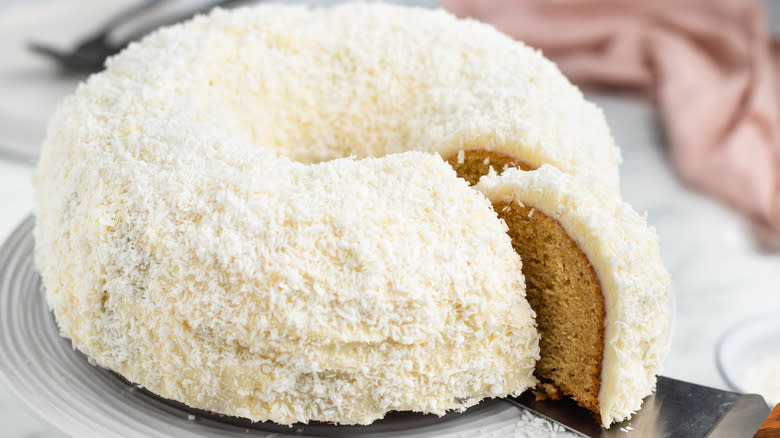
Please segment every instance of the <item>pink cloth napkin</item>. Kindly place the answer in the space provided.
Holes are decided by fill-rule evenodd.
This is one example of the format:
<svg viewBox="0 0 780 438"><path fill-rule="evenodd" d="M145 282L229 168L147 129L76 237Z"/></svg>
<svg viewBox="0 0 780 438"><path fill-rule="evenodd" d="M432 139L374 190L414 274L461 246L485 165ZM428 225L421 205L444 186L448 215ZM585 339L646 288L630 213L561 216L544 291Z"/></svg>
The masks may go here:
<svg viewBox="0 0 780 438"><path fill-rule="evenodd" d="M780 248L780 55L780 50L772 43L762 6L753 0L574 0L566 1L532 0L444 0L445 7L460 17L469 16L495 25L498 29L543 51L572 81L581 85L610 86L648 93L655 98L662 114L670 144L671 159L682 178L689 183L730 203L756 219L757 229L763 232L766 243Z"/></svg>

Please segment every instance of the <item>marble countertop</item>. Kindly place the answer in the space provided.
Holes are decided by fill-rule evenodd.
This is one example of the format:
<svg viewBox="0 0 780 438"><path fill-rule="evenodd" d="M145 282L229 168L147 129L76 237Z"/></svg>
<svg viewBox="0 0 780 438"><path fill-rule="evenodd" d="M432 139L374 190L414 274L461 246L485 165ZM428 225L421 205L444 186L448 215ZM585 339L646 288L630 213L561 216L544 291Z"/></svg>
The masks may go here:
<svg viewBox="0 0 780 438"><path fill-rule="evenodd" d="M684 186L670 168L666 155L665 143L655 109L647 102L637 97L598 94L592 96L604 109L618 143L622 147L624 163L621 169L622 196L639 211L647 212L649 224L655 226L660 236L662 256L672 276L677 308L671 352L667 360L664 375L718 388L728 389L716 368L714 354L717 340L729 327L740 321L763 313L780 311L780 254L764 254L750 232L750 224L738 213L723 205ZM4 239L33 208L31 177L34 163L0 154L0 241ZM18 401L4 384L0 383L0 436L49 438L63 436L43 420L32 414Z"/></svg>

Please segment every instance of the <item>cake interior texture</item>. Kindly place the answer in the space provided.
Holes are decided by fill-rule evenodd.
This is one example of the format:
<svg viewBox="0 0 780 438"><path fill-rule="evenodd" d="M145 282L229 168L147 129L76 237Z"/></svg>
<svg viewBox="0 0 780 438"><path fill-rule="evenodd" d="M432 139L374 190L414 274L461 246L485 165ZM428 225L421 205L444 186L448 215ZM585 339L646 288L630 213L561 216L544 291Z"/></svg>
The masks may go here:
<svg viewBox="0 0 780 438"><path fill-rule="evenodd" d="M580 405L598 416L599 408L598 401L604 342L603 333L605 314L603 297L598 279L587 258L558 222L529 206L522 206L516 203L504 203L493 205L500 216L507 223L513 246L522 259L529 303L536 313L536 319L540 336L541 359L537 362L535 374L540 380L539 388L551 397L570 396Z"/></svg>
<svg viewBox="0 0 780 438"><path fill-rule="evenodd" d="M481 176L488 174L491 167L499 173L506 167L515 167L525 170L532 170L533 167L509 155L498 152L481 149L461 150L458 154L447 157L446 160L453 168L456 172L458 176L466 180L472 185L476 184Z"/></svg>

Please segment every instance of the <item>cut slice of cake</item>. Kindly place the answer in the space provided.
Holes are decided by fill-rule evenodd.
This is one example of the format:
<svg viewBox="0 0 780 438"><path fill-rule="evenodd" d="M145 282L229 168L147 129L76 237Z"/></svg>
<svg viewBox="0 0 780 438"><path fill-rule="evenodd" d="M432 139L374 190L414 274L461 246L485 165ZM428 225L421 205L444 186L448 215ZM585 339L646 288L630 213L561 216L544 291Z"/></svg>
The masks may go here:
<svg viewBox="0 0 780 438"><path fill-rule="evenodd" d="M540 389L552 397L568 396L592 412L605 427L628 417L640 407L643 399L652 392L668 348L670 311L669 276L661 261L655 230L627 204L609 190L599 190L593 182L566 174L548 164L527 172L510 167L499 176L493 170L475 186L490 199L499 215L508 225L514 248L522 258L528 299L537 316L541 354L536 370Z"/></svg>

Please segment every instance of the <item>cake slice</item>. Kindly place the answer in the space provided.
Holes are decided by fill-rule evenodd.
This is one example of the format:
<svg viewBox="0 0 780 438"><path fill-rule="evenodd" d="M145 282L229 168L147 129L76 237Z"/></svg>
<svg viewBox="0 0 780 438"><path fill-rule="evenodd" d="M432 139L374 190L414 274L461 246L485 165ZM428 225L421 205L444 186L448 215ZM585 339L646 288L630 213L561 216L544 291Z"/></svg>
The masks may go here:
<svg viewBox="0 0 780 438"><path fill-rule="evenodd" d="M541 355L535 372L540 381L539 389L552 397L568 396L593 413L605 427L628 417L640 407L643 399L652 392L668 348L670 311L669 278L660 258L656 232L630 206L608 190L599 190L592 182L566 174L548 164L529 172L510 167L498 176L493 170L474 186L488 197L499 215L507 223L514 248L521 255L529 302L537 315Z"/></svg>

